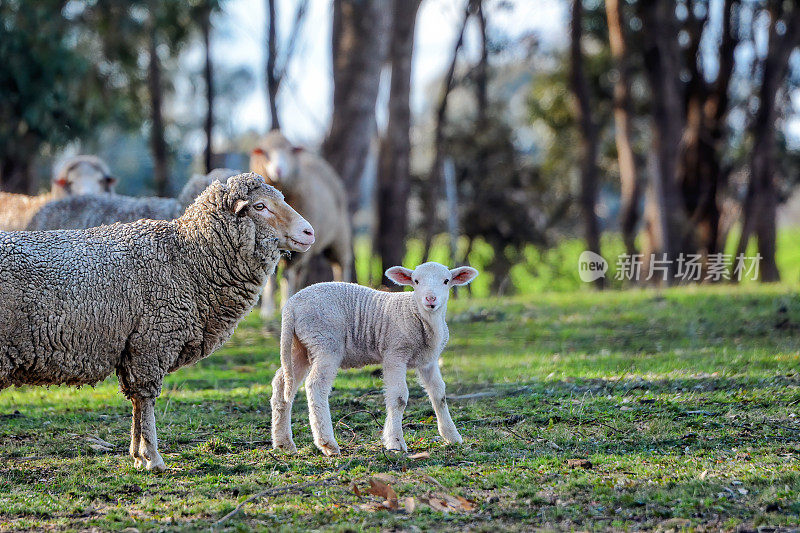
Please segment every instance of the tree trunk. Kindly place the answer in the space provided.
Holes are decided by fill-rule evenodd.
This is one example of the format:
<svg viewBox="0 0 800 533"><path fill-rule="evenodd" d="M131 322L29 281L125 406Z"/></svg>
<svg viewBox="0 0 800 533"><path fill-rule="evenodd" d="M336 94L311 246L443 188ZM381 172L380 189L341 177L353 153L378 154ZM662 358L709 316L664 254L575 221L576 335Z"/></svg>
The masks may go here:
<svg viewBox="0 0 800 533"><path fill-rule="evenodd" d="M393 265L402 265L406 249L408 200L410 185L410 129L411 125L410 98L412 57L415 23L420 0L393 0L393 21L390 41L389 60L391 67L391 79L388 109L388 120L386 132L380 147L378 174L378 196L377 201L378 227L376 243L377 252L381 259L382 272ZM383 276L383 286L401 289Z"/></svg>
<svg viewBox="0 0 800 533"><path fill-rule="evenodd" d="M444 130L446 119L447 102L454 85L454 77L458 54L463 44L465 30L470 16L473 3L470 0L465 10L459 32L452 51L450 64L444 78L444 82L437 106L435 117L435 126L433 146L434 152L434 158L424 189L425 189L423 201L425 231L423 256L424 260L429 260L433 237L436 232L436 210L440 187L442 171Z"/></svg>
<svg viewBox="0 0 800 533"><path fill-rule="evenodd" d="M617 79L614 86L614 106L615 138L618 156L621 196L620 225L627 253L631 255L636 254L635 238L637 225L639 218L639 204L640 190L636 159L633 148L631 117L630 78L630 67L627 50L623 9L620 0L605 0L608 24L610 47L617 75Z"/></svg>
<svg viewBox="0 0 800 533"><path fill-rule="evenodd" d="M369 154L370 144L375 132L375 109L381 70L385 60L391 16L391 5L389 0L340 0L333 3L332 51L333 55L333 112L330 131L322 146L322 154L343 179L348 195L348 207L351 217L359 206L361 177Z"/></svg>
<svg viewBox="0 0 800 533"><path fill-rule="evenodd" d="M687 225L685 213L677 183L678 158L680 154L680 145L683 128L683 94L680 78L681 67L680 50L676 37L677 25L673 2L643 2L640 7L643 29L645 56L644 62L653 97L653 163L650 167L650 181L647 196L646 220L647 248L645 252L646 262L652 257L661 260L664 253L674 267L680 249L679 241ZM653 280L673 284L674 269L669 267L665 280Z"/></svg>
<svg viewBox="0 0 800 533"><path fill-rule="evenodd" d="M148 88L150 97L151 117L151 149L154 162L154 185L155 193L159 196L166 196L168 183L167 152L166 142L164 136L164 124L162 112L162 99L161 68L157 50L158 46L156 32L152 30L149 43Z"/></svg>
<svg viewBox="0 0 800 533"><path fill-rule="evenodd" d="M213 116L214 104L214 95L213 68L210 45L211 23L211 8L209 5L203 15L203 19L201 25L205 51L205 58L204 75L206 86L206 106L205 129L207 144L204 153L204 161L206 172L210 172L212 169L213 152L212 139L214 120Z"/></svg>
<svg viewBox="0 0 800 533"><path fill-rule="evenodd" d="M266 73L267 91L270 114L270 119L268 131L274 129L280 129L280 123L277 108L276 100L279 87L279 82L276 71L277 49L277 21L275 0L267 0L267 8L268 14L267 19L267 50Z"/></svg>
<svg viewBox="0 0 800 533"><path fill-rule="evenodd" d="M752 125L753 145L750 164L751 175L745 202L743 227L737 254L745 253L750 235L754 233L758 241L758 252L762 257L759 269L762 281L770 282L779 281L780 277L775 258L777 193L775 183L776 165L775 161L777 112L776 103L789 69L788 62L792 52L800 43L800 7L791 3L790 11L784 12L778 6L770 10L771 19L767 53L763 63L762 83L759 89L759 106ZM779 33L778 28L781 19L784 26L783 34Z"/></svg>
<svg viewBox="0 0 800 533"><path fill-rule="evenodd" d="M600 255L600 234L599 225L595 210L597 201L598 181L597 159L598 155L598 134L597 127L592 119L589 83L586 78L581 46L583 15L582 0L572 0L572 9L570 35L571 39L570 54L571 61L570 84L576 100L576 117L580 125L582 158L581 163L581 182L580 205L584 220L585 237L588 250ZM597 287L602 288L604 278L600 277L595 282Z"/></svg>
<svg viewBox="0 0 800 533"><path fill-rule="evenodd" d="M0 190L7 192L26 194L35 194L36 188L30 172L30 161L17 160L9 157L0 162Z"/></svg>

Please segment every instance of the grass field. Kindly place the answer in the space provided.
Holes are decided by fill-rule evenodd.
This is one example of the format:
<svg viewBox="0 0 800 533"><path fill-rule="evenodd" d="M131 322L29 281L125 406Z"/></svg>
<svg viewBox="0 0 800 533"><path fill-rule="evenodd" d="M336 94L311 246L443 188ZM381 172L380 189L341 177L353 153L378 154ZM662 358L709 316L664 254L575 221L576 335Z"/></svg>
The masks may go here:
<svg viewBox="0 0 800 533"><path fill-rule="evenodd" d="M234 516L215 526L222 530L419 530L656 529L730 530L763 526L797 528L800 523L800 295L796 286L746 285L600 293L589 291L451 302L450 314L451 342L442 359L452 413L466 443L461 447L445 446L438 437L431 406L413 379L404 429L411 452L428 452L430 457L414 458L380 450L379 433L383 415L380 378L375 368L341 372L330 400L342 457L323 458L311 443L304 395L298 397L293 416L297 457L269 450L270 382L278 363L277 343L254 313L220 352L194 366L169 375L157 407L157 422L167 473L155 475L135 470L127 453L130 410L113 377L94 388L25 388L0 391L0 529L208 529L249 497L271 487L279 489L246 503ZM398 495L400 510L388 510L367 490L374 475L391 485ZM115 445L112 451L94 451L85 438L94 435Z"/></svg>

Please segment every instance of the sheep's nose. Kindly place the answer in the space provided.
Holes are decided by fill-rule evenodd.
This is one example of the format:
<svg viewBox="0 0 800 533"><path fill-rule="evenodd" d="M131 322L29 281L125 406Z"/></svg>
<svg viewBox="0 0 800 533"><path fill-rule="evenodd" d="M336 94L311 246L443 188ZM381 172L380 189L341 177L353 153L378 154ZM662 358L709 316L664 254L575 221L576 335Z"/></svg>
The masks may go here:
<svg viewBox="0 0 800 533"><path fill-rule="evenodd" d="M314 231L312 227L310 226L309 226L303 230L303 234L313 238L314 236Z"/></svg>
<svg viewBox="0 0 800 533"><path fill-rule="evenodd" d="M434 296L426 296L425 298L426 302L430 303L432 304L436 302L436 297Z"/></svg>

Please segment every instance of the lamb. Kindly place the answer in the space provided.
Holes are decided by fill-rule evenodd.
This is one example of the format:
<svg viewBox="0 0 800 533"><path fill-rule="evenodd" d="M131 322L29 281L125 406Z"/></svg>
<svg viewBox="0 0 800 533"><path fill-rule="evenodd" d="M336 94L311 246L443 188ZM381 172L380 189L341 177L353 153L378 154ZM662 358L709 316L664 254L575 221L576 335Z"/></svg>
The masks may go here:
<svg viewBox="0 0 800 533"><path fill-rule="evenodd" d="M450 416L445 397L445 385L437 362L449 338L445 317L450 286L470 283L478 274L477 270L467 266L450 269L438 263L427 262L412 270L395 265L386 271L387 278L400 285L412 285L415 291L400 293L382 292L354 284L334 282L314 284L296 293L284 306L280 346L281 365L272 381L272 447L296 453L291 430L291 407L298 388L307 374L306 390L311 428L315 446L328 456L341 453L333 432L328 397L339 368L357 368L370 364L382 364L387 414L382 437L383 445L388 449L407 451L402 430L402 416L408 400L406 377L407 368L415 368L434 408L440 435L449 443L461 443L462 439Z"/></svg>
<svg viewBox="0 0 800 533"><path fill-rule="evenodd" d="M321 254L330 261L333 269L333 279L337 281L350 281L353 258L352 253L352 238L344 186L336 171L321 157L291 144L280 131L274 130L268 133L251 155L250 170L264 176L268 182L284 193L288 202L317 229L317 241L313 253L291 258L287 263L281 285L281 302L285 303L294 292L305 284L306 271L310 260L317 254ZM271 277L262 295L261 314L265 317L271 317L275 309L274 293L275 279Z"/></svg>
<svg viewBox="0 0 800 533"><path fill-rule="evenodd" d="M66 198L51 202L40 209L33 217L25 229L34 231L64 229L84 229L117 222L132 222L140 219L171 220L180 217L186 209L204 189L216 179L224 180L238 172L228 169L215 169L207 175L195 175L188 181L177 199L154 197L137 198L119 195L87 195Z"/></svg>
<svg viewBox="0 0 800 533"><path fill-rule="evenodd" d="M285 202L280 192L265 183L259 175L247 173L212 183L181 217L172 221L146 220L82 230L0 233L0 390L12 385L95 384L116 371L122 392L133 404L130 452L135 466L161 472L166 468L158 451L154 408L166 374L214 353L232 334L237 323L253 308L266 277L274 271L282 250L307 251L314 241L313 228Z"/></svg>
<svg viewBox="0 0 800 533"><path fill-rule="evenodd" d="M75 195L107 193L113 193L116 179L110 176L110 171L107 164L96 156L83 155L67 159L58 169L53 179L51 191L45 194L34 196L20 194L0 192L0 231L13 231L26 229L33 217L42 207L55 200Z"/></svg>

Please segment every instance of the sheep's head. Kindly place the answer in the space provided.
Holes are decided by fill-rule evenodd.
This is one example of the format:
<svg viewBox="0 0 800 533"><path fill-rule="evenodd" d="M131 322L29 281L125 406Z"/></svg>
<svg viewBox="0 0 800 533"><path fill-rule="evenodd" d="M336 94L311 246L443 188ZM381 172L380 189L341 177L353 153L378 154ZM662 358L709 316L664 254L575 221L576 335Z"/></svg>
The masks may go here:
<svg viewBox="0 0 800 533"><path fill-rule="evenodd" d="M53 179L52 187L57 196L62 197L73 195L112 193L117 180L110 175L110 171L105 162L94 156L77 156L69 159L63 163Z"/></svg>
<svg viewBox="0 0 800 533"><path fill-rule="evenodd" d="M279 187L291 187L297 174L298 163L297 156L304 149L292 145L279 130L272 130L265 137L251 153L250 160L250 170L265 177L270 184Z"/></svg>
<svg viewBox="0 0 800 533"><path fill-rule="evenodd" d="M228 196L228 207L236 217L248 217L254 224L257 235L269 234L277 239L278 248L291 251L306 252L315 241L314 231L311 225L289 205L279 191L266 183L262 177L252 173L248 173L230 177L227 182Z"/></svg>
<svg viewBox="0 0 800 533"><path fill-rule="evenodd" d="M449 269L444 265L434 262L427 262L418 266L413 270L399 266L390 267L385 273L387 278L399 285L408 285L414 288L414 299L420 309L426 312L433 313L443 309L448 301L450 287L456 285L464 285L470 283L479 274L476 269L466 266Z"/></svg>

